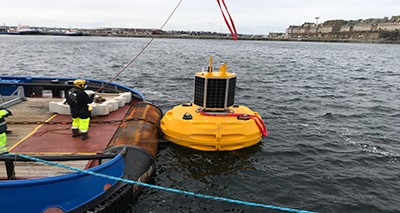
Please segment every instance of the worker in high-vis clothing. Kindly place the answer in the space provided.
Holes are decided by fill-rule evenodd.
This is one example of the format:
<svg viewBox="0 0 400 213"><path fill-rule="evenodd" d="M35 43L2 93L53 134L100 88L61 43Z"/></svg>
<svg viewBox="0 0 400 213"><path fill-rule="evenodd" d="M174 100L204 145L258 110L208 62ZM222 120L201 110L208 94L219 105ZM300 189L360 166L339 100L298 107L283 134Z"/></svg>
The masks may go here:
<svg viewBox="0 0 400 213"><path fill-rule="evenodd" d="M94 98L95 94L89 95L83 90L87 87L86 82L87 81L82 79L78 79L73 82L74 87L68 91L67 102L70 106L70 109L72 117L72 137L77 137L81 136L81 140L87 140L89 137L88 133L90 120L90 115L89 108L88 104L92 103Z"/></svg>
<svg viewBox="0 0 400 213"><path fill-rule="evenodd" d="M4 118L12 115L11 111L5 108L1 107L0 108L0 152L4 152L8 151L6 144L7 144L6 132L7 128L6 122Z"/></svg>

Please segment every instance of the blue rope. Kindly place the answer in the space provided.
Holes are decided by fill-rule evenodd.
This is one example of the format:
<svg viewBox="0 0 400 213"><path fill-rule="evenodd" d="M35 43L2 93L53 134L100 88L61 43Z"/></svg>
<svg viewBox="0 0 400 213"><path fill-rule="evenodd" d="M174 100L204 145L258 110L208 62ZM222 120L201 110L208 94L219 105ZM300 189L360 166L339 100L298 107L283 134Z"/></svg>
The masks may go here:
<svg viewBox="0 0 400 213"><path fill-rule="evenodd" d="M187 191L171 188L159 186L154 185L135 181L127 179L106 175L70 166L62 164L44 160L34 157L22 154L16 153L11 154L17 156L27 159L42 163L59 167L84 173L95 176L102 177L108 179L115 180L131 184L135 184L141 186L165 191L202 198L206 199L222 201L243 205L266 208L271 209L289 212L304 213L312 213L314 212L303 210L299 210L295 209L276 206L258 203L238 200L221 197L213 196Z"/></svg>

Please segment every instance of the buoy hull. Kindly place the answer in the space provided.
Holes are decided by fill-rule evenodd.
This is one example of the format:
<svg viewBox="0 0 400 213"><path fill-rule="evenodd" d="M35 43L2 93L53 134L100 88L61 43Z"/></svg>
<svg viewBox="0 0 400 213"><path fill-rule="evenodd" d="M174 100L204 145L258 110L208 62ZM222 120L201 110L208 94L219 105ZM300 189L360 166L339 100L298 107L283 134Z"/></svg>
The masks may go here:
<svg viewBox="0 0 400 213"><path fill-rule="evenodd" d="M261 118L259 114L245 106L234 106L229 108L230 113L217 113L217 116L206 115L199 113L199 106L192 104L186 104L182 105L176 106L165 114L161 121L161 129L165 139L177 144L183 146L198 150L207 151L228 151L242 149L257 144L262 138L262 134L254 119L240 119L236 116L230 116L227 114L245 114L259 117Z"/></svg>

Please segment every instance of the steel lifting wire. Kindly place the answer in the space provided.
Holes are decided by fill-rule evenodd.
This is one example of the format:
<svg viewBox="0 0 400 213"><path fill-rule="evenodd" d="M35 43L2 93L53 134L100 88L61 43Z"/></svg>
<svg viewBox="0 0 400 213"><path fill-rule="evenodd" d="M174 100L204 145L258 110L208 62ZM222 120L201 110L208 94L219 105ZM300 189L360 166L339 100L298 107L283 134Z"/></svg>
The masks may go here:
<svg viewBox="0 0 400 213"><path fill-rule="evenodd" d="M118 73L105 84L96 91L97 92L98 92L105 88L107 85L113 81L124 71L143 53L156 37L156 35L154 35L144 47L140 50L138 54L125 65ZM178 8L182 1L183 0L180 0L174 9L163 24L160 28L161 31L167 23Z"/></svg>

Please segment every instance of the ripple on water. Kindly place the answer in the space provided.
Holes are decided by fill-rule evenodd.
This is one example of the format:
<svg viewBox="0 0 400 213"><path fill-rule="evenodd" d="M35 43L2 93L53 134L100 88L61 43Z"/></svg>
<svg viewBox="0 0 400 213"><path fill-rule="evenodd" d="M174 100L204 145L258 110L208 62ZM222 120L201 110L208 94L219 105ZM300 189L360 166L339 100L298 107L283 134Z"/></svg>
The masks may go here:
<svg viewBox="0 0 400 213"><path fill-rule="evenodd" d="M334 43L242 41L170 39L156 39L144 53L117 79L117 83L132 86L165 111L178 104L193 100L193 75L208 65L209 54L213 55L214 66L224 61L228 63L228 69L238 74L235 103L247 105L264 117L270 135L255 147L233 152L209 153L187 149L168 143L162 143L157 157L157 169L153 184L231 198L320 212L397 212L400 208L400 197L396 196L400 190L400 182L398 178L400 145L398 130L400 126L398 109L400 97L400 73L397 60L400 56L400 48L396 45ZM31 36L0 36L1 73L10 75L59 76L108 80L112 77L149 41L145 38L69 37ZM217 201L210 201L146 188L132 208L132 212L265 212L265 210Z"/></svg>

